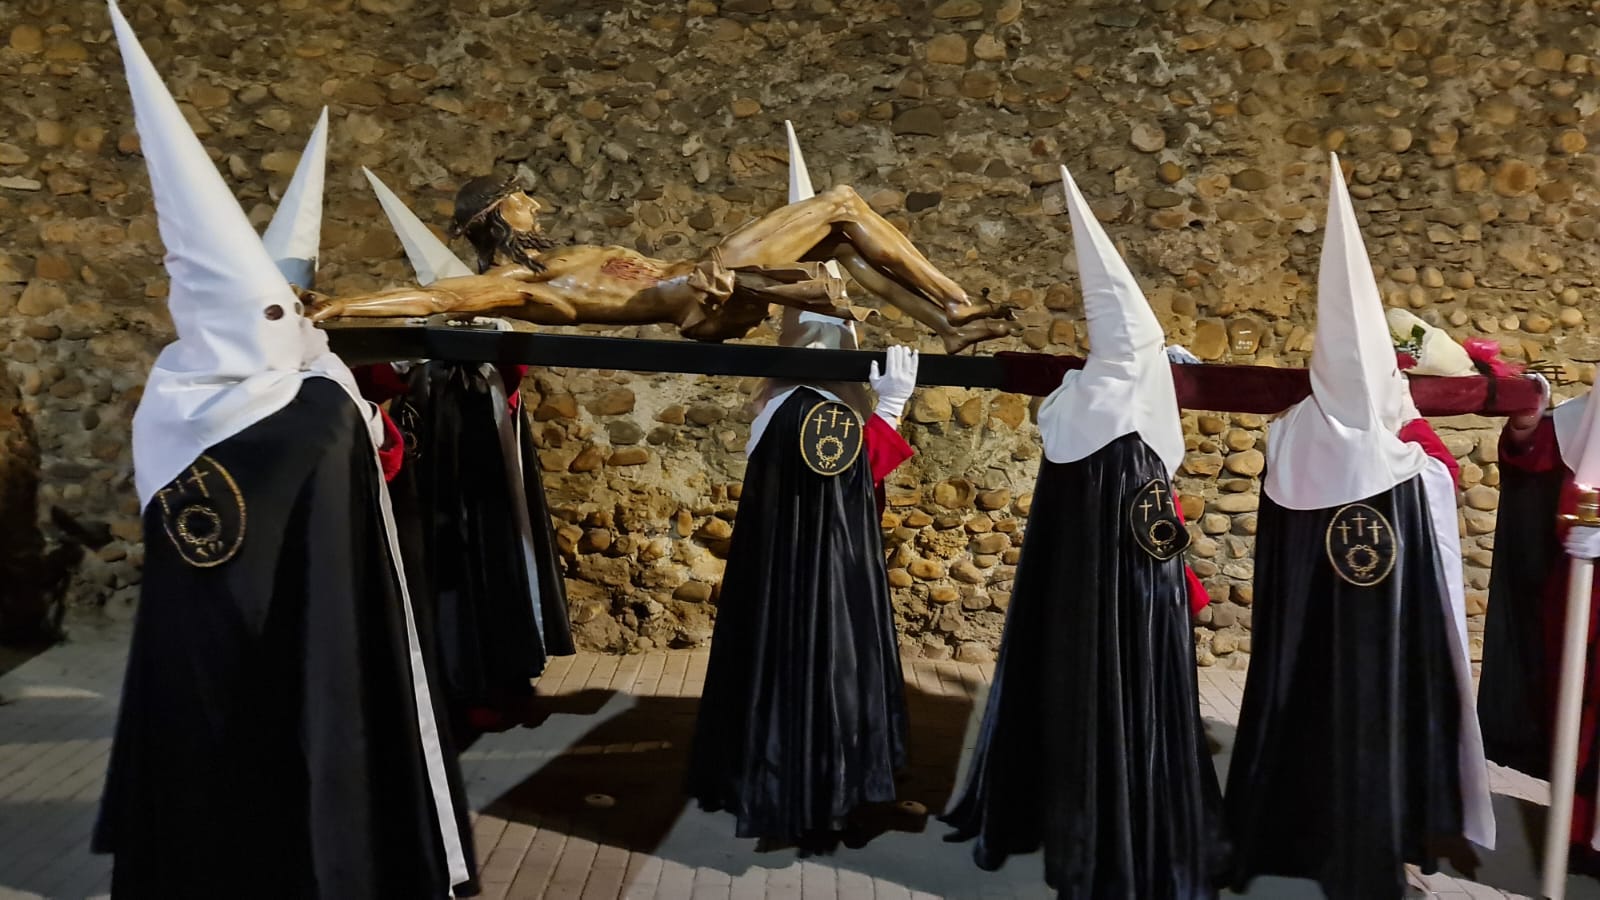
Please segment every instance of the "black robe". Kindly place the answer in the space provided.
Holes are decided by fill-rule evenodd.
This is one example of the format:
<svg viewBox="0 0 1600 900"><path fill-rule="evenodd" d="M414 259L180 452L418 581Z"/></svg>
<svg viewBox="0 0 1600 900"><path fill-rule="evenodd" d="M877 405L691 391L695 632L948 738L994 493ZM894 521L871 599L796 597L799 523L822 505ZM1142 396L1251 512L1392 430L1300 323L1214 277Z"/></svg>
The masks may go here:
<svg viewBox="0 0 1600 900"><path fill-rule="evenodd" d="M1482 663L1477 703L1487 757L1492 761L1544 780L1549 777L1553 691L1548 689L1559 661L1548 658L1546 626L1549 615L1544 608L1552 599L1549 586L1552 571L1559 571L1569 563L1557 535L1558 505L1569 471L1560 467L1548 472L1530 472L1516 466L1502 465L1492 570L1483 638ZM1589 780L1587 796L1593 796L1593 781Z"/></svg>
<svg viewBox="0 0 1600 900"><path fill-rule="evenodd" d="M959 830L951 839L976 838L974 858L982 869L997 869L1008 856L1044 848L1045 879L1064 898L1193 898L1214 896L1221 852L1221 795L1200 718L1188 585L1181 553L1163 561L1142 548L1131 529L1130 510L1149 495L1154 481L1172 503L1163 462L1136 434L1129 434L1075 463L1042 462L995 675L965 785L942 818Z"/></svg>
<svg viewBox="0 0 1600 900"><path fill-rule="evenodd" d="M718 609L690 759L687 788L705 810L729 809L737 818L737 835L796 843L841 830L856 806L895 799L894 774L906 760L907 716L871 469L865 449L848 469L835 476L818 475L802 460L799 444L803 416L824 397L802 386L775 412L748 463Z"/></svg>
<svg viewBox="0 0 1600 900"><path fill-rule="evenodd" d="M481 365L432 361L414 368L409 376L410 392L391 406L407 444L406 457L395 485L397 510L406 539L406 566L431 611L442 670L458 732L471 735L468 710L484 709L516 717L533 692L532 681L542 673L550 657L573 654L560 561L525 411L507 412ZM521 489L528 514L530 546L525 549L499 424L509 415L517 433L515 449L522 469Z"/></svg>
<svg viewBox="0 0 1600 900"><path fill-rule="evenodd" d="M1330 898L1399 898L1405 894L1404 863L1435 871L1432 841L1455 839L1463 830L1459 757L1460 709L1442 597L1447 589L1420 475L1361 503L1379 511L1400 538L1392 569L1382 582L1362 588L1339 577L1329 560L1327 546L1337 508L1303 511L1282 508L1263 492L1259 513L1254 584L1253 650L1227 786L1228 823L1235 849L1234 884L1241 888L1259 874L1315 879Z"/></svg>
<svg viewBox="0 0 1600 900"><path fill-rule="evenodd" d="M354 898L435 900L450 892L444 829L452 830L470 873L474 858L453 750L433 708L419 715L416 662L423 656L395 574L377 463L360 410L336 383L312 377L287 407L214 446L144 510L146 556L141 593L94 850L114 854L113 895L118 898ZM221 534L218 542L198 550L182 536ZM199 474L207 498L185 519ZM453 803L451 821L441 830L438 807Z"/></svg>

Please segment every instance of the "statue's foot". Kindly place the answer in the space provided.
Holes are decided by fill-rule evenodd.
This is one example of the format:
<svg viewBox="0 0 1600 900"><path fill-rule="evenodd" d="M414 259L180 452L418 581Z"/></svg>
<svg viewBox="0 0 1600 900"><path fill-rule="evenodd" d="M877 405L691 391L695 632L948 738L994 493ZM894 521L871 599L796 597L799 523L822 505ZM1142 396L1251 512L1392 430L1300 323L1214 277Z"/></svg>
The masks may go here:
<svg viewBox="0 0 1600 900"><path fill-rule="evenodd" d="M965 324L942 336L947 354L954 355L980 342L1010 335L1011 327L1007 322L990 319Z"/></svg>
<svg viewBox="0 0 1600 900"><path fill-rule="evenodd" d="M1009 312L1008 308L986 301L971 302L945 307L946 316L952 325L960 326L979 320L1009 318Z"/></svg>

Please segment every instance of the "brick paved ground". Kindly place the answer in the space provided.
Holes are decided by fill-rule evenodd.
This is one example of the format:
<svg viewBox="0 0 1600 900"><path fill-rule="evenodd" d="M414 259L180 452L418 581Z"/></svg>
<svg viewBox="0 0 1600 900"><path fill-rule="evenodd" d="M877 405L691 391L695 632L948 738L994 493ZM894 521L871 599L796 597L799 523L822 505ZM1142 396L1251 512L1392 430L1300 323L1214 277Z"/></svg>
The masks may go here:
<svg viewBox="0 0 1600 900"><path fill-rule="evenodd" d="M794 898L806 900L1046 898L1037 856L1011 860L999 873L982 873L970 863L969 846L944 843L945 829L922 812L941 808L971 740L990 672L984 667L948 662L907 664L914 762L900 787L904 807L874 811L847 842L830 855L803 858L791 850L758 851L754 842L734 839L731 818L688 808L678 790L707 658L704 652L674 652L626 657L581 656L556 662L540 684L540 725L482 738L462 760L477 815L474 831L488 900L547 898ZM0 676L0 900L43 897L67 900L105 896L109 866L86 850L104 770L125 653L125 628L80 629L74 639ZM1494 773L1501 848L1481 859L1476 882L1452 875L1412 876L1418 893L1447 898L1516 897L1537 894L1535 855L1544 785L1503 770ZM1208 668L1200 672L1202 708L1225 765L1245 673ZM1263 878L1250 897L1318 897L1319 891L1305 883ZM1567 896L1600 899L1600 883L1574 878Z"/></svg>

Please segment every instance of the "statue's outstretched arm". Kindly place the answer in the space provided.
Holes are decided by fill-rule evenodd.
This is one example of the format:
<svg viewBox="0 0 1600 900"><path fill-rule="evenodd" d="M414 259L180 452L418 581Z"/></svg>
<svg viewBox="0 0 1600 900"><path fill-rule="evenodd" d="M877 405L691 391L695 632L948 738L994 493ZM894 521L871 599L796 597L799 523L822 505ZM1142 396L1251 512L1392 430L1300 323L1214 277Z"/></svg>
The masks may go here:
<svg viewBox="0 0 1600 900"><path fill-rule="evenodd" d="M439 279L428 286L408 287L338 298L307 294L309 315L313 322L342 317L404 317L500 310L511 317L549 324L573 322L578 316L572 304L556 290L536 279L516 277L523 270L511 271L496 270L486 274Z"/></svg>

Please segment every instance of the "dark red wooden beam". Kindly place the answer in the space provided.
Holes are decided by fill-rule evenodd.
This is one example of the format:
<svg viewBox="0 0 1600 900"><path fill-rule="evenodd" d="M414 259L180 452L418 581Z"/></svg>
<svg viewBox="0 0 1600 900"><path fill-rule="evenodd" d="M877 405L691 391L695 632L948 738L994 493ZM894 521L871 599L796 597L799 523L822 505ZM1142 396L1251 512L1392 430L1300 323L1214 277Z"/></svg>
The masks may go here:
<svg viewBox="0 0 1600 900"><path fill-rule="evenodd" d="M1182 408L1239 413L1274 414L1311 395L1309 369L1207 364L1172 365L1179 404ZM1535 410L1541 399L1538 385L1522 377L1448 377L1410 376L1413 400L1423 416L1440 417L1465 414L1503 416ZM1054 390L1067 370L1083 367L1083 358L1043 354L1003 352L995 355L1005 368L1007 391L1042 396Z"/></svg>

